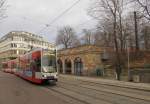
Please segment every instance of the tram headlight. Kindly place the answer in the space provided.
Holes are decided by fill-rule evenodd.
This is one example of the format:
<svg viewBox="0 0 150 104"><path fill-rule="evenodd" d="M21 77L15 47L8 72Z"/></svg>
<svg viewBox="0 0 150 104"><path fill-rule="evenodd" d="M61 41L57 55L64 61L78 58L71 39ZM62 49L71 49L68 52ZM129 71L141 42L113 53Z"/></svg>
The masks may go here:
<svg viewBox="0 0 150 104"><path fill-rule="evenodd" d="M45 78L48 76L46 75L41 75Z"/></svg>
<svg viewBox="0 0 150 104"><path fill-rule="evenodd" d="M58 73L57 73L53 76L56 78L58 78Z"/></svg>
<svg viewBox="0 0 150 104"><path fill-rule="evenodd" d="M57 78L58 77L58 73L56 73Z"/></svg>

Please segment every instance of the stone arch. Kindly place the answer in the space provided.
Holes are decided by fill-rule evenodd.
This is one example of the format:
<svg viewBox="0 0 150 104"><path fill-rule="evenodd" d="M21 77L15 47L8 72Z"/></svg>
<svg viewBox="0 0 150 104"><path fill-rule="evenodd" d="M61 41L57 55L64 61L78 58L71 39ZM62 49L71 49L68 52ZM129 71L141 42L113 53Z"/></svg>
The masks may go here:
<svg viewBox="0 0 150 104"><path fill-rule="evenodd" d="M58 59L57 61L58 67L58 71L59 73L63 73L63 63L61 59Z"/></svg>
<svg viewBox="0 0 150 104"><path fill-rule="evenodd" d="M83 69L83 62L81 58L80 57L76 57L74 60L74 71L75 75L82 75Z"/></svg>
<svg viewBox="0 0 150 104"><path fill-rule="evenodd" d="M65 73L67 74L71 74L72 72L72 64L71 60L67 58L66 60L65 58Z"/></svg>

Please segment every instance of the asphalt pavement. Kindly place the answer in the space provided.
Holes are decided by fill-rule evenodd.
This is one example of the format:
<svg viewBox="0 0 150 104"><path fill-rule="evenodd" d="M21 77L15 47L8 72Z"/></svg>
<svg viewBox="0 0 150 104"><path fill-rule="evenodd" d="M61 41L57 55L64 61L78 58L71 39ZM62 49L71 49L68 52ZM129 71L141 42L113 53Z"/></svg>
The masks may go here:
<svg viewBox="0 0 150 104"><path fill-rule="evenodd" d="M51 84L39 85L34 84L20 78L12 74L6 73L0 71L0 104L150 104L150 97L149 99L150 93L149 88L149 84L144 84L139 88L138 89L139 84L121 82L121 84L118 83L120 82L110 80L106 80L98 78L81 77L77 76L67 75L59 75L59 79L56 85Z"/></svg>
<svg viewBox="0 0 150 104"><path fill-rule="evenodd" d="M63 100L53 94L52 94L47 91L41 89L42 86L30 83L12 74L0 72L0 104L69 104L69 103Z"/></svg>

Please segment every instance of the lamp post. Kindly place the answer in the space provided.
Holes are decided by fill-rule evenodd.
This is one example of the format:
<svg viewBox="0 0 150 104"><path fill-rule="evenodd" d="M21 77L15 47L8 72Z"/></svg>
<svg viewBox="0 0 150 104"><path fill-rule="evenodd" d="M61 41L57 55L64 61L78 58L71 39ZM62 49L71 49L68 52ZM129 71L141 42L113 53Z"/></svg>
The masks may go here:
<svg viewBox="0 0 150 104"><path fill-rule="evenodd" d="M129 46L129 42L128 41L129 39L126 40L127 46L127 55L128 67L128 80L130 80L130 59Z"/></svg>
<svg viewBox="0 0 150 104"><path fill-rule="evenodd" d="M57 56L57 48L56 46L54 51L55 53L55 65L57 66L55 66L58 73L58 69Z"/></svg>

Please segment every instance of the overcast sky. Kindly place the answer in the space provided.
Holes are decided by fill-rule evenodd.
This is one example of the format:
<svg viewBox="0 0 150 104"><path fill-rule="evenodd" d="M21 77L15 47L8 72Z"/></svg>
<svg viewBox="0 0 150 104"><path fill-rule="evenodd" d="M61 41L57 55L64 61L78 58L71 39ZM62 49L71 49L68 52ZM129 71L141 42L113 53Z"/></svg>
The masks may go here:
<svg viewBox="0 0 150 104"><path fill-rule="evenodd" d="M0 22L0 37L6 34L11 31L25 31L40 35L44 35L44 37L48 39L50 42L54 42L57 34L57 30L62 26L67 25L69 25L76 29L76 31L79 35L80 34L82 29L87 28L94 28L96 21L91 18L91 17L87 15L87 10L90 4L90 0L82 0L68 12L63 16L60 18L50 26L44 30L40 32L40 30L44 28L46 25L47 24L51 23L52 20L58 16L65 10L71 6L71 5L77 1L78 0L7 0L7 5L9 6L6 13L8 17ZM88 22L85 24L86 20Z"/></svg>

